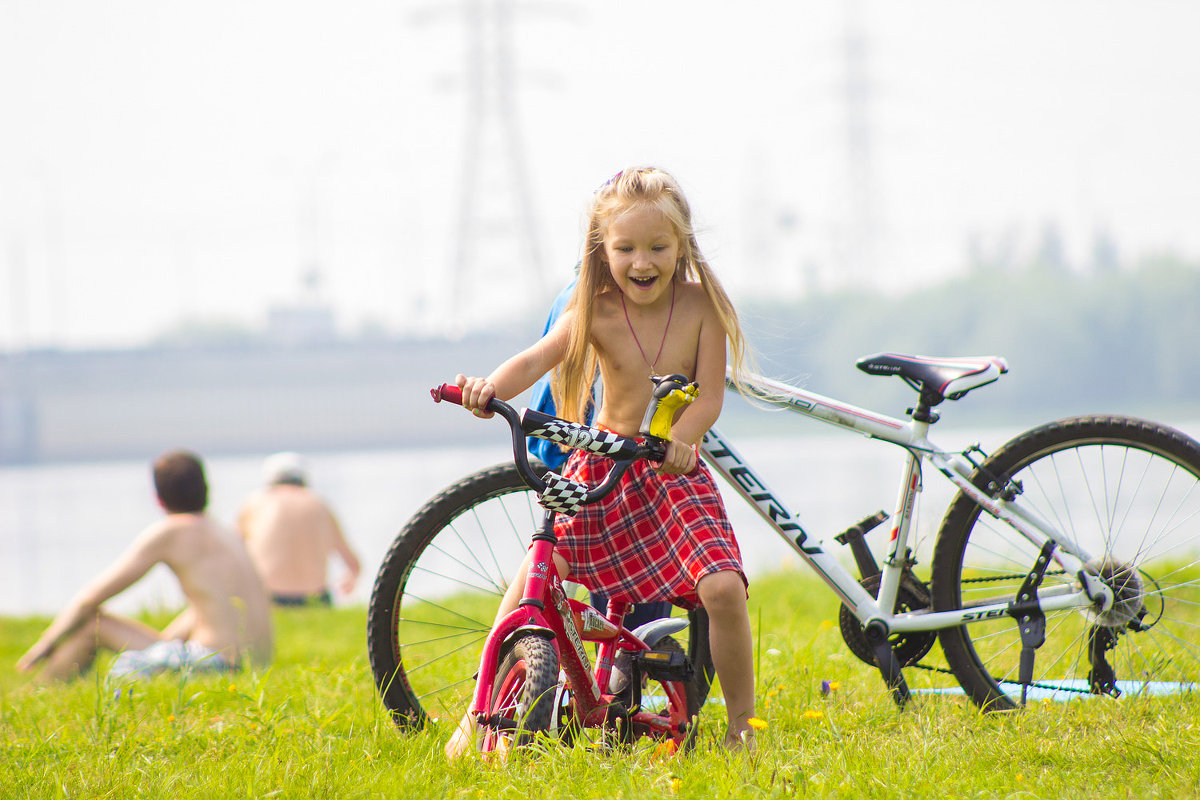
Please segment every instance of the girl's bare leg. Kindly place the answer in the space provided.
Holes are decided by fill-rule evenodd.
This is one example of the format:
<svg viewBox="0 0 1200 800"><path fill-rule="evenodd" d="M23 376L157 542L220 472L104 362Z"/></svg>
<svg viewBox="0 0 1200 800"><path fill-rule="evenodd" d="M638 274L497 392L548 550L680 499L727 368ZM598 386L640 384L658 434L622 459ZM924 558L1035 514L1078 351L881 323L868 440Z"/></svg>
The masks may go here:
<svg viewBox="0 0 1200 800"><path fill-rule="evenodd" d="M726 745L732 747L752 747L754 733L749 721L755 714L753 658L753 643L747 607L745 583L736 571L726 570L704 576L697 584L697 592L710 618L710 648L715 668L723 691L728 717L728 726L725 738Z"/></svg>

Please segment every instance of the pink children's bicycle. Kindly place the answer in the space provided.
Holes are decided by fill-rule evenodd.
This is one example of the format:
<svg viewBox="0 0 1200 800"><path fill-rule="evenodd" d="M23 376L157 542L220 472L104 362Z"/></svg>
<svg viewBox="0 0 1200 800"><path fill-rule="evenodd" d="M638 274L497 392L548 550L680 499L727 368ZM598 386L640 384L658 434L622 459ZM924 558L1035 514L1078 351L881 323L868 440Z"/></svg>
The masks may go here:
<svg viewBox="0 0 1200 800"><path fill-rule="evenodd" d="M697 386L678 375L658 379L640 440L576 424L530 410L520 412L494 398L487 407L509 423L513 438L514 464L527 485L535 491L545 511L541 525L531 535L529 572L519 606L499 623L484 642L470 711L477 723L483 752L505 751L528 744L541 732L569 740L585 729L602 729L609 739L627 742L645 735L671 743L671 749L685 749L693 739L702 691L706 694L712 664L703 664L701 682L684 646L671 635L690 627L687 617L657 619L631 632L622 623L632 604L613 598L604 614L567 594L551 560L555 546L554 521L558 514L571 514L611 493L634 459L661 460L674 411L694 398ZM602 483L592 488L531 465L524 442L527 434L611 457L613 467ZM461 390L444 384L432 391L434 399L461 404ZM596 659L593 667L586 643L596 643Z"/></svg>

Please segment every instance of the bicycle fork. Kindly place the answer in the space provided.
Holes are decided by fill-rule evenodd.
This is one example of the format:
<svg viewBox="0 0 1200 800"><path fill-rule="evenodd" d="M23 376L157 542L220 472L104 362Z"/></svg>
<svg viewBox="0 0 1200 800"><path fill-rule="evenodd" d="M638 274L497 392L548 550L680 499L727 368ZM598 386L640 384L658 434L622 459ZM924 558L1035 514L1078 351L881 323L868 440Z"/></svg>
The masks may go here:
<svg viewBox="0 0 1200 800"><path fill-rule="evenodd" d="M500 620L485 639L480 658L475 690L469 711L480 724L488 724L486 717L498 677L497 673L504 647L507 643L525 635L539 636L551 642L558 651L557 635L542 598L546 593L550 579L550 570L554 569L553 554L553 514L548 514L543 529L533 535L533 542L529 552L529 563L522 596L517 607Z"/></svg>

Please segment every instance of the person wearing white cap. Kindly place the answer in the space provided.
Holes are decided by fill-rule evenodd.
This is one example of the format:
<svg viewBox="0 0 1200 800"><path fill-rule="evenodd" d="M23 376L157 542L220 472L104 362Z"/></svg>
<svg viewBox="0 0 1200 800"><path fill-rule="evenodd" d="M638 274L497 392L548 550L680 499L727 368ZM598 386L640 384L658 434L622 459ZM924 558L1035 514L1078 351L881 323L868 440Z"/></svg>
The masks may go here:
<svg viewBox="0 0 1200 800"><path fill-rule="evenodd" d="M296 453L284 452L269 456L263 463L264 487L254 492L243 505L238 518L238 528L275 604L285 606L332 605L332 597L327 583L329 558L335 552L347 568L337 588L345 596L352 591L361 571L359 559L349 544L334 513L320 497L308 488L308 471L303 457Z"/></svg>

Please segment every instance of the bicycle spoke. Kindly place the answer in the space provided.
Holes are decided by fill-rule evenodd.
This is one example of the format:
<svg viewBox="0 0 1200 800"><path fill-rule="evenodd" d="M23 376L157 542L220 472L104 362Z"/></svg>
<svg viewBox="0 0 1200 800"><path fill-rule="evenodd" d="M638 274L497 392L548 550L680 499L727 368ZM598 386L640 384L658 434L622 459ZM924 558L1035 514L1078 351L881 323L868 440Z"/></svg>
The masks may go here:
<svg viewBox="0 0 1200 800"><path fill-rule="evenodd" d="M418 566L413 569L413 573L420 573L441 579L460 588L485 592L496 597L502 597L504 592L497 587L490 585L482 585L470 582L455 575L448 574L440 570L431 570ZM432 602L425 599L425 602ZM415 598L423 600L425 598Z"/></svg>
<svg viewBox="0 0 1200 800"><path fill-rule="evenodd" d="M465 650L474 646L478 639L474 639L468 642L448 650L444 650L434 657L429 658L410 668L406 669L406 674L411 676L429 668L445 660L450 659Z"/></svg>
<svg viewBox="0 0 1200 800"><path fill-rule="evenodd" d="M412 647L441 641L462 636L485 633L490 629L486 625L481 624L473 627L450 626L440 622L408 618L404 617L401 621L417 626L424 626L441 629L449 629L456 632L447 635L420 640L410 640L400 643L400 647Z"/></svg>
<svg viewBox="0 0 1200 800"><path fill-rule="evenodd" d="M453 563L461 567L467 572L467 576L459 577L453 573L446 571L445 567L434 570L422 565L413 566L413 571L435 578L442 578L449 579L469 589L477 589L491 591L495 594L504 595L504 587L500 587L487 573L476 570L468 562L456 557L443 548L430 546L430 551L442 555ZM473 576L479 579L478 583L470 582L468 578Z"/></svg>

